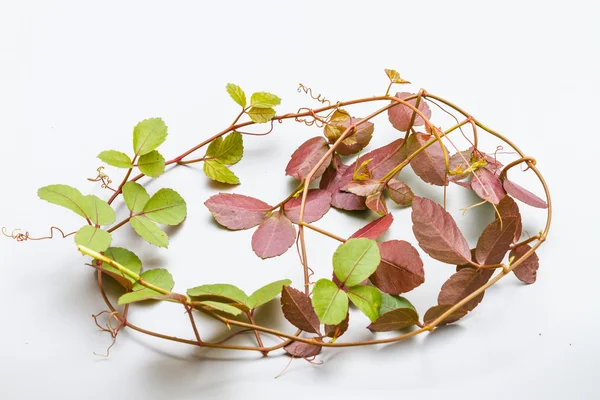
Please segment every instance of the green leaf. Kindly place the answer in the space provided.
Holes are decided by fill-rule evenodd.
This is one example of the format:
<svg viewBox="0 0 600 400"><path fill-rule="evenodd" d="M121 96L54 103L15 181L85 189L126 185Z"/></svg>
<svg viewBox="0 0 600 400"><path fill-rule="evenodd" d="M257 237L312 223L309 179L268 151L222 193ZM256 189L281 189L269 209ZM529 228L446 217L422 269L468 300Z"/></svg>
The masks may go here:
<svg viewBox="0 0 600 400"><path fill-rule="evenodd" d="M94 251L101 252L105 251L110 245L112 240L111 234L99 228L90 225L86 225L79 229L75 235L74 239L76 243L89 248Z"/></svg>
<svg viewBox="0 0 600 400"><path fill-rule="evenodd" d="M201 306L209 311L220 311L236 316L241 314L242 310L228 304L222 303L215 301L203 301L198 304L198 306Z"/></svg>
<svg viewBox="0 0 600 400"><path fill-rule="evenodd" d="M127 182L122 189L124 198L128 209L134 213L139 213L143 211L143 209L150 197L147 192L143 186L135 182Z"/></svg>
<svg viewBox="0 0 600 400"><path fill-rule="evenodd" d="M267 92L257 92L252 94L250 104L251 102L251 106L258 108L262 108L266 109L269 108L274 107L280 104L281 100L278 96Z"/></svg>
<svg viewBox="0 0 600 400"><path fill-rule="evenodd" d="M171 189L160 189L147 201L143 209L143 214L154 221L166 225L176 225L180 223L185 219L187 212L187 207L183 198L175 191Z"/></svg>
<svg viewBox="0 0 600 400"><path fill-rule="evenodd" d="M211 179L220 182L230 184L239 184L240 182L238 177L228 168L226 166L215 160L206 160L204 163L204 171L207 176Z"/></svg>
<svg viewBox="0 0 600 400"><path fill-rule="evenodd" d="M174 284L172 275L165 269L158 268L146 271L140 276L144 281L159 288L169 291L173 288ZM153 299L164 295L162 293L146 287L137 282L133 286L132 291L123 295L119 298L118 303L120 305L128 304L134 302Z"/></svg>
<svg viewBox="0 0 600 400"><path fill-rule="evenodd" d="M321 279L317 281L312 293L312 304L321 323L332 325L336 325L344 320L348 312L348 297L344 291L340 290L336 284L327 279Z"/></svg>
<svg viewBox="0 0 600 400"><path fill-rule="evenodd" d="M147 176L150 177L158 177L164 172L165 168L165 159L158 151L154 150L149 153L143 155L139 158L138 165L139 170Z"/></svg>
<svg viewBox="0 0 600 400"><path fill-rule="evenodd" d="M130 219L130 223L133 229L143 238L149 243L157 246L167 248L169 240L167 234L155 223L148 218L144 216L136 216Z"/></svg>
<svg viewBox="0 0 600 400"><path fill-rule="evenodd" d="M37 193L40 199L44 200L49 202L69 209L84 218L87 218L85 211L85 198L80 191L67 185L55 184L57 185L51 185L40 188Z"/></svg>
<svg viewBox="0 0 600 400"><path fill-rule="evenodd" d="M333 256L333 267L336 277L345 285L350 287L359 284L370 276L377 268L380 262L380 255L377 243L373 240L365 238L359 238L357 239L350 239L346 242L338 247Z"/></svg>
<svg viewBox="0 0 600 400"><path fill-rule="evenodd" d="M415 307L405 298L400 296L390 295L386 293L382 293L382 301L380 310L380 314L382 315L396 309L405 308L409 308L416 312Z"/></svg>
<svg viewBox="0 0 600 400"><path fill-rule="evenodd" d="M350 287L348 291L348 296L351 302L355 305L373 322L377 320L380 314L380 310L382 302L382 296L380 291L376 287L358 285L360 286L356 286Z"/></svg>
<svg viewBox="0 0 600 400"><path fill-rule="evenodd" d="M207 150L206 156L214 159L222 164L231 165L240 161L243 155L243 141L242 134L237 132L233 132L223 139L222 137L217 138L211 142Z"/></svg>
<svg viewBox="0 0 600 400"><path fill-rule="evenodd" d="M142 267L142 262L134 253L126 249L118 247L109 247L104 253L105 256L115 261L132 272L139 275ZM131 288L136 281L132 278L105 262L102 262L102 269L109 275L118 281L119 283L127 288Z"/></svg>
<svg viewBox="0 0 600 400"><path fill-rule="evenodd" d="M250 309L254 309L262 305L267 303L276 297L281 293L283 286L288 285L292 283L288 278L284 280L279 280L268 284L260 288L250 295L246 303Z"/></svg>
<svg viewBox="0 0 600 400"><path fill-rule="evenodd" d="M85 213L92 223L99 225L108 225L114 223L116 219L116 216L113 209L108 203L94 195L87 195L84 199L84 209Z"/></svg>
<svg viewBox="0 0 600 400"><path fill-rule="evenodd" d="M231 98L239 105L243 108L247 107L246 106L246 96L243 90L237 85L232 83L228 83L226 86L226 89Z"/></svg>
<svg viewBox="0 0 600 400"><path fill-rule="evenodd" d="M272 108L264 108L252 107L247 113L251 120L257 123L265 123L270 121L276 114L275 110Z"/></svg>
<svg viewBox="0 0 600 400"><path fill-rule="evenodd" d="M113 150L108 150L100 153L97 157L102 161L109 165L120 168L132 168L133 164L131 158L125 153Z"/></svg>
<svg viewBox="0 0 600 400"><path fill-rule="evenodd" d="M133 146L136 156L140 156L149 153L157 148L165 141L168 134L167 131L167 127L161 118L150 118L140 122L134 127L133 134Z"/></svg>
<svg viewBox="0 0 600 400"><path fill-rule="evenodd" d="M215 301L231 303L232 302L237 302L243 304L247 304L248 300L248 296L241 289L234 285L228 284L207 284L199 286L187 290L188 297L189 296L196 299Z"/></svg>

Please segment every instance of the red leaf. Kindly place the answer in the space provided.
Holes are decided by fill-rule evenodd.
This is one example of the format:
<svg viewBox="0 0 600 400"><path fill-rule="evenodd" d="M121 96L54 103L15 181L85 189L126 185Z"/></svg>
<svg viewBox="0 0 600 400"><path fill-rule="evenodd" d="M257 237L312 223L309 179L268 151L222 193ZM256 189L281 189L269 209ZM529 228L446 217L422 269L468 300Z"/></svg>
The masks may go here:
<svg viewBox="0 0 600 400"><path fill-rule="evenodd" d="M363 181L352 181L346 185L343 189L344 191L356 194L356 195L365 197L377 191L381 183L376 180L370 179Z"/></svg>
<svg viewBox="0 0 600 400"><path fill-rule="evenodd" d="M532 254L513 270L518 279L527 284L532 284L536 281L537 271L539 268L539 258L535 252ZM515 257L512 262L515 262L522 257L527 252L532 248L528 245L523 245L511 251L509 258Z"/></svg>
<svg viewBox="0 0 600 400"><path fill-rule="evenodd" d="M433 258L446 263L453 264L465 264L471 261L471 256L470 249L464 237L460 231L451 215L436 203L431 200L424 198L415 196L413 201L412 210L413 231L422 249Z"/></svg>
<svg viewBox="0 0 600 400"><path fill-rule="evenodd" d="M503 186L507 193L526 204L538 208L546 209L548 206L546 202L531 192L517 184L508 180L508 178L504 178Z"/></svg>
<svg viewBox="0 0 600 400"><path fill-rule="evenodd" d="M366 199L366 204L368 208L377 213L381 215L385 215L388 214L388 211L385 198L382 191L368 195Z"/></svg>
<svg viewBox="0 0 600 400"><path fill-rule="evenodd" d="M393 217L392 214L388 214L380 218L371 222L351 235L348 239L357 238L366 238L374 240L378 238L389 229L393 221Z"/></svg>
<svg viewBox="0 0 600 400"><path fill-rule="evenodd" d="M374 130L374 125L372 122L366 121L356 127L356 131L351 135L342 141L336 149L336 152L344 156L354 154L366 147L370 143ZM345 131L351 124L356 124L362 120L362 118L349 117L347 121L336 122L332 125L343 127ZM337 138L330 137L330 143L334 143Z"/></svg>
<svg viewBox="0 0 600 400"><path fill-rule="evenodd" d="M517 217L506 217L501 220L496 219L485 228L478 240L475 252L476 261L482 265L493 265L501 263L515 237L515 234L520 222Z"/></svg>
<svg viewBox="0 0 600 400"><path fill-rule="evenodd" d="M373 150L361 156L346 172L346 174L352 176L354 171L354 165L360 165L364 162L370 159L373 160L368 164L368 168L372 175L372 179L380 179L403 161L406 157L405 151L402 150L404 139L398 139L388 144Z"/></svg>
<svg viewBox="0 0 600 400"><path fill-rule="evenodd" d="M424 281L424 274L423 263L416 249L409 242L398 240L393 240L380 243L378 245L381 257L381 261L377 269L370 279L374 286L386 293L394 295L408 292L421 285Z"/></svg>
<svg viewBox="0 0 600 400"><path fill-rule="evenodd" d="M309 223L315 222L324 216L330 210L331 194L325 190L319 189L310 189L308 192L306 202L304 216L304 222ZM300 219L300 211L302 199L302 194L298 198L292 199L286 203L285 202L284 209L285 213L290 220L294 223L298 223Z"/></svg>
<svg viewBox="0 0 600 400"><path fill-rule="evenodd" d="M438 304L453 306L488 282L493 273L493 269L462 268L447 280L442 287L438 297ZM467 311L473 310L482 300L484 296L484 291L460 307Z"/></svg>
<svg viewBox="0 0 600 400"><path fill-rule="evenodd" d="M327 337L334 338L338 338L344 334L347 330L349 326L349 317L350 313L347 313L346 318L340 323L336 325L325 325L325 334Z"/></svg>
<svg viewBox="0 0 600 400"><path fill-rule="evenodd" d="M402 104L398 104L388 110L388 117L392 125L398 130L405 132L409 129L411 117L414 111L410 108ZM428 105L422 97L417 108L429 119L431 116L431 111ZM395 97L402 99L415 95L412 93L400 92L396 93ZM415 118L413 126L421 126L426 122L417 114ZM408 100L408 103L414 106L416 103L416 99Z"/></svg>
<svg viewBox="0 0 600 400"><path fill-rule="evenodd" d="M471 174L470 167L470 163L473 153L472 149L470 149L465 151L461 151L454 154L449 158L449 171L455 171L456 174L449 174L448 179L451 181L459 181L467 178Z"/></svg>
<svg viewBox="0 0 600 400"><path fill-rule="evenodd" d="M285 351L293 356L300 357L304 358L311 357L318 355L322 350L322 346L295 341L284 347Z"/></svg>
<svg viewBox="0 0 600 400"><path fill-rule="evenodd" d="M286 174L299 180L303 180L327 152L329 148L326 138L320 137L314 137L305 142L293 153L289 162L286 168ZM321 166L317 170L313 177L314 180L322 175L331 161L330 155Z"/></svg>
<svg viewBox="0 0 600 400"><path fill-rule="evenodd" d="M430 308L425 314L424 318L424 322L427 326L444 313L449 310L453 306L447 305L439 305ZM459 308L447 317L440 323L436 326L440 326L452 323L457 321L466 315L468 312L460 308Z"/></svg>
<svg viewBox="0 0 600 400"><path fill-rule="evenodd" d="M247 196L236 194L220 193L211 197L204 203L218 223L232 230L247 229L251 228L260 224L265 220L272 207L263 201Z"/></svg>
<svg viewBox="0 0 600 400"><path fill-rule="evenodd" d="M269 218L262 223L254 233L252 237L252 248L256 255L263 259L279 256L284 253L294 244L296 237L296 229L290 220L278 211L272 214Z"/></svg>
<svg viewBox="0 0 600 400"><path fill-rule="evenodd" d="M497 210L503 220L507 218L513 217L517 219L517 228L515 233L514 242L516 242L520 239L522 232L522 222L521 217L518 206L514 200L509 196L505 196L500 202L497 206ZM498 216L496 213L496 219Z"/></svg>
<svg viewBox="0 0 600 400"><path fill-rule="evenodd" d="M395 203L404 207L407 207L412 205L414 194L408 185L394 178L388 182L386 188L387 192L390 197Z"/></svg>
<svg viewBox="0 0 600 400"><path fill-rule="evenodd" d="M353 170L348 166L344 164L340 161L339 156L333 158L332 166L327 169L322 178L319 185L320 188L328 191L332 197L331 205L334 207L347 210L364 210L366 207L364 198L351 193L343 192L340 190L352 181ZM350 170L350 174L346 172Z"/></svg>
<svg viewBox="0 0 600 400"><path fill-rule="evenodd" d="M424 181L428 183L440 186L446 186L448 181L446 174L446 169L444 155L442 147L438 141L422 151L411 160L410 164L415 173ZM410 136L407 143L408 154L412 154L435 136L422 133L417 133Z"/></svg>
<svg viewBox="0 0 600 400"><path fill-rule="evenodd" d="M398 308L382 315L374 322L367 327L371 332L385 332L404 329L414 325L419 321L417 312L410 308Z"/></svg>
<svg viewBox="0 0 600 400"><path fill-rule="evenodd" d="M505 195L505 192L501 182L496 174L486 168L480 168L475 172L471 182L471 187L480 198L494 204L498 204Z"/></svg>
<svg viewBox="0 0 600 400"><path fill-rule="evenodd" d="M281 303L283 313L286 319L295 326L300 329L307 332L312 332L320 335L320 322L315 312L310 299L306 294L289 286L284 286L282 290Z"/></svg>

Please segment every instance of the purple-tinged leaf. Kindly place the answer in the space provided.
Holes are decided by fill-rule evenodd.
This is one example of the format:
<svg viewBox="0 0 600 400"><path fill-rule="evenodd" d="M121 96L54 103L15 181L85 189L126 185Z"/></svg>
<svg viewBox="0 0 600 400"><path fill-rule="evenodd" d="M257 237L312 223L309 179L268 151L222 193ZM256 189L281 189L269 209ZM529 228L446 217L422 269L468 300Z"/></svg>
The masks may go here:
<svg viewBox="0 0 600 400"><path fill-rule="evenodd" d="M289 218L277 211L262 223L254 233L252 237L252 248L256 255L263 259L275 257L283 254L294 244L296 237L296 230Z"/></svg>
<svg viewBox="0 0 600 400"><path fill-rule="evenodd" d="M295 326L303 331L315 333L320 335L320 323L318 317L313 308L310 298L304 293L289 286L284 286L282 291L281 300L282 311L286 319Z"/></svg>
<svg viewBox="0 0 600 400"><path fill-rule="evenodd" d="M518 206L516 202L509 196L505 196L496 207L500 216L503 220L507 218L517 218L517 227L515 233L514 240L512 241L516 242L520 239L522 232L522 221ZM498 216L496 213L496 219Z"/></svg>
<svg viewBox="0 0 600 400"><path fill-rule="evenodd" d="M322 350L322 346L295 341L284 347L284 350L291 355L297 357L306 358L315 356L319 354Z"/></svg>
<svg viewBox="0 0 600 400"><path fill-rule="evenodd" d="M391 199L397 204L401 206L406 207L411 206L414 196L413 192L408 185L394 178L388 182L386 188L387 192Z"/></svg>
<svg viewBox="0 0 600 400"><path fill-rule="evenodd" d="M380 179L403 161L406 157L405 151L403 149L403 139L398 139L388 144L373 150L359 157L357 161L350 166L345 175L353 175L355 165L360 165L368 160L372 160L368 165L369 170L372 175L372 179Z"/></svg>
<svg viewBox="0 0 600 400"><path fill-rule="evenodd" d="M477 290L488 282L493 273L493 269L463 268L454 274L446 281L442 287L438 297L438 304L451 306L456 304ZM467 311L473 310L482 300L484 296L484 291L460 307Z"/></svg>
<svg viewBox="0 0 600 400"><path fill-rule="evenodd" d="M373 211L380 215L385 215L389 213L387 207L386 201L382 191L380 191L369 195L366 199L366 206Z"/></svg>
<svg viewBox="0 0 600 400"><path fill-rule="evenodd" d="M348 192L364 197L368 196L372 194L378 190L381 183L377 180L370 179L363 181L352 181L346 185L343 189L344 191Z"/></svg>
<svg viewBox="0 0 600 400"><path fill-rule="evenodd" d="M402 104L399 104L388 109L388 117L394 128L405 133L409 128L412 115L414 111L410 108ZM420 105L416 108L423 113L427 119L431 118L431 111L428 105L422 97L419 104ZM416 114L413 126L419 126L424 125L425 122L422 117ZM400 92L395 95L396 98L404 99L415 94L412 93ZM410 100L407 102L415 107L416 101L416 97L415 99Z"/></svg>
<svg viewBox="0 0 600 400"><path fill-rule="evenodd" d="M349 317L350 313L348 313L345 319L340 323L336 325L325 325L325 335L328 337L336 339L343 335L347 330L349 326Z"/></svg>
<svg viewBox="0 0 600 400"><path fill-rule="evenodd" d="M536 280L537 275L537 271L539 268L539 258L535 252L532 254L513 270L514 273L518 279L527 284L533 284ZM528 245L522 245L517 248L512 250L509 256L510 258L514 257L512 264L525 255L532 248Z"/></svg>
<svg viewBox="0 0 600 400"><path fill-rule="evenodd" d="M447 185L448 179L446 176L446 168L443 149L442 148L443 144L436 142L422 151L411 160L410 164L414 172L424 181L431 184L439 186L443 186ZM415 152L429 141L436 138L432 135L421 133L417 133L409 136L407 143L408 155Z"/></svg>
<svg viewBox="0 0 600 400"><path fill-rule="evenodd" d="M472 149L468 149L470 150L461 151L454 154L449 158L449 171L448 180L456 182L465 179L471 175L470 163L473 153Z"/></svg>
<svg viewBox="0 0 600 400"><path fill-rule="evenodd" d="M517 217L506 217L501 220L497 218L485 228L478 240L475 252L475 258L478 263L482 265L493 265L501 263L515 237L515 234L519 225L520 221Z"/></svg>
<svg viewBox="0 0 600 400"><path fill-rule="evenodd" d="M438 318L453 306L447 305L439 305L430 308L425 314L424 319L424 324L428 325ZM440 326L452 323L457 321L466 315L468 312L460 308L452 313L448 316L441 322L436 326Z"/></svg>
<svg viewBox="0 0 600 400"><path fill-rule="evenodd" d="M367 327L371 332L385 332L399 330L407 328L416 324L420 321L418 315L412 308L398 308L382 315L374 322Z"/></svg>
<svg viewBox="0 0 600 400"><path fill-rule="evenodd" d="M546 202L531 192L517 184L505 178L503 184L504 190L516 199L524 203L534 207L539 208L546 209L548 206Z"/></svg>
<svg viewBox="0 0 600 400"><path fill-rule="evenodd" d="M381 261L375 273L369 277L374 286L386 293L394 295L408 292L421 285L424 281L424 274L423 263L416 249L409 242L398 240L389 241L378 243L381 259Z"/></svg>
<svg viewBox="0 0 600 400"><path fill-rule="evenodd" d="M322 178L319 186L320 188L328 191L332 196L331 205L336 208L348 210L362 210L366 209L365 200L364 198L351 193L341 191L342 188L352 181L353 171L351 167L344 164L340 161L339 156L335 156L333 159L332 165L327 169Z"/></svg>
<svg viewBox="0 0 600 400"><path fill-rule="evenodd" d="M380 218L371 222L351 235L348 239L357 238L366 238L374 240L378 238L389 229L393 221L393 217L392 214L388 214Z"/></svg>
<svg viewBox="0 0 600 400"><path fill-rule="evenodd" d="M433 258L445 263L462 265L471 262L470 248L451 215L439 205L431 200L424 198L415 196L412 205L412 210L413 232L418 241L421 248L429 255Z"/></svg>
<svg viewBox="0 0 600 400"><path fill-rule="evenodd" d="M467 189L472 190L471 186L471 182L469 181L450 181L457 185Z"/></svg>
<svg viewBox="0 0 600 400"><path fill-rule="evenodd" d="M336 152L345 156L357 153L364 148L370 143L374 130L374 125L372 122L366 121L356 127L356 131L342 141L336 149ZM323 129L330 143L334 143L351 124L356 124L362 120L361 118L350 117L344 121L340 121L330 124Z"/></svg>
<svg viewBox="0 0 600 400"><path fill-rule="evenodd" d="M315 222L324 216L330 210L331 195L328 191L320 189L310 189L308 192L306 202L304 216L304 222L309 223ZM287 217L294 223L298 223L300 219L300 213L302 198L302 194L300 196L285 203L284 207L284 211Z"/></svg>
<svg viewBox="0 0 600 400"><path fill-rule="evenodd" d="M471 181L471 187L480 198L494 204L497 204L504 198L505 194L502 184L497 175L495 174L487 168L481 168L476 170Z"/></svg>
<svg viewBox="0 0 600 400"><path fill-rule="evenodd" d="M260 224L266 219L272 207L263 201L247 196L236 194L220 193L211 197L204 203L218 223L232 230L247 229L251 228Z"/></svg>
<svg viewBox="0 0 600 400"><path fill-rule="evenodd" d="M293 153L289 162L286 168L286 174L302 181L318 163L327 152L329 148L326 138L320 137L314 137L305 142ZM315 179L321 176L331 162L331 157L328 157L322 165L318 168L313 177Z"/></svg>

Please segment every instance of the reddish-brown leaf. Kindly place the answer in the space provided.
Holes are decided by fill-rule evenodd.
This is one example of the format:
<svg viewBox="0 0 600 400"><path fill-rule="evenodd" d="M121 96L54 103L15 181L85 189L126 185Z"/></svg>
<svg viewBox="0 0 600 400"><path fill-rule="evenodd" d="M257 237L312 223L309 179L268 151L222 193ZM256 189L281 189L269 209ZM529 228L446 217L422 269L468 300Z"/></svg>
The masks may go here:
<svg viewBox="0 0 600 400"><path fill-rule="evenodd" d="M418 241L421 248L433 258L446 263L459 265L468 263L471 259L470 248L451 215L439 205L431 200L424 198L415 196L412 205L412 210L413 232Z"/></svg>
<svg viewBox="0 0 600 400"><path fill-rule="evenodd" d="M339 156L333 158L332 165L327 169L322 178L319 186L320 188L328 191L332 197L331 205L334 207L347 210L362 210L366 209L365 198L358 196L354 194L341 191L342 188L352 181L353 169L341 162Z"/></svg>
<svg viewBox="0 0 600 400"><path fill-rule="evenodd" d="M367 146L371 140L374 130L374 125L371 121L366 121L356 127L356 131L342 141L336 149L336 152L344 156L358 153L361 150ZM335 130L341 135L342 132L352 124L356 124L362 120L361 118L350 117L346 121L342 121L333 123L334 127L335 126L340 128ZM328 138L330 143L334 143L338 138L340 136L327 134L332 131L324 127L325 134Z"/></svg>
<svg viewBox="0 0 600 400"><path fill-rule="evenodd" d="M395 295L408 292L421 285L424 281L424 274L423 263L416 249L409 242L398 240L389 241L378 243L378 245L381 257L381 261L375 273L371 275L370 279L373 284L382 291L389 294Z"/></svg>
<svg viewBox="0 0 600 400"><path fill-rule="evenodd" d="M496 174L495 174L487 168L480 168L475 172L471 182L471 187L480 198L494 204L498 204L505 196L505 192L501 182Z"/></svg>
<svg viewBox="0 0 600 400"><path fill-rule="evenodd" d="M546 202L531 192L517 184L508 180L509 179L505 178L503 184L503 186L506 192L518 200L524 203L534 207L539 208L546 209L548 206Z"/></svg>
<svg viewBox="0 0 600 400"><path fill-rule="evenodd" d="M518 266L512 270L518 279L527 284L532 284L536 281L537 271L539 268L539 259L536 253L534 252ZM526 253L532 248L528 245L523 245L511 251L509 256L510 258L514 257L513 263L520 259Z"/></svg>
<svg viewBox="0 0 600 400"><path fill-rule="evenodd" d="M315 137L308 140L304 143L293 153L289 162L286 168L286 174L302 181L318 163L327 152L329 148L326 138L320 137ZM315 179L321 176L331 162L331 156L329 156L321 166L317 170L313 177Z"/></svg>
<svg viewBox="0 0 600 400"><path fill-rule="evenodd" d="M408 185L394 178L388 182L386 188L387 192L391 199L397 204L401 206L406 207L411 206L414 196L413 192Z"/></svg>
<svg viewBox="0 0 600 400"><path fill-rule="evenodd" d="M509 196L505 196L496 207L502 219L509 218L513 217L517 219L517 227L515 233L514 242L516 242L520 239L522 232L522 221L518 206L516 202ZM496 213L496 219L498 216Z"/></svg>
<svg viewBox="0 0 600 400"><path fill-rule="evenodd" d="M352 181L346 185L343 189L344 191L356 194L356 195L365 197L372 194L378 190L381 183L379 181L370 179L363 181Z"/></svg>
<svg viewBox="0 0 600 400"><path fill-rule="evenodd" d="M405 151L402 150L404 139L398 139L388 144L373 150L359 157L357 161L350 166L351 168L345 172L352 177L355 165L360 165L364 162L370 159L373 160L368 164L368 168L372 175L372 179L380 179L403 161L406 157Z"/></svg>
<svg viewBox="0 0 600 400"><path fill-rule="evenodd" d="M204 203L218 223L232 230L247 229L251 228L260 224L266 219L272 207L263 201L247 196L236 194L220 193L211 197Z"/></svg>
<svg viewBox="0 0 600 400"><path fill-rule="evenodd" d="M398 130L405 132L410 128L410 121L413 113L412 109L402 104L399 104L388 109L388 117L392 125ZM431 111L424 99L421 99L418 108L428 119L431 117ZM421 116L416 114L413 126L420 126L425 123ZM414 93L398 92L395 97L403 99L413 95ZM416 103L416 99L408 100L408 103L414 106Z"/></svg>
<svg viewBox="0 0 600 400"><path fill-rule="evenodd" d="M281 300L282 311L286 319L296 327L304 331L320 334L320 323L312 305L311 299L302 292L289 286L284 286L282 291Z"/></svg>
<svg viewBox="0 0 600 400"><path fill-rule="evenodd" d="M325 334L327 337L334 338L338 338L344 334L347 330L349 326L349 317L350 313L347 313L346 318L340 323L336 325L325 325Z"/></svg>
<svg viewBox="0 0 600 400"><path fill-rule="evenodd" d="M497 218L485 228L478 240L475 252L475 258L478 263L482 265L493 265L501 263L515 237L515 234L519 225L520 221L517 217L506 217L501 220Z"/></svg>
<svg viewBox="0 0 600 400"><path fill-rule="evenodd" d="M374 322L367 327L371 332L383 332L399 330L407 328L416 324L419 322L419 317L415 310L408 308L399 308L382 315Z"/></svg>
<svg viewBox="0 0 600 400"><path fill-rule="evenodd" d="M269 218L262 223L254 233L252 237L252 248L256 255L263 259L275 257L284 253L294 244L296 237L296 230L289 218L277 211L272 214Z"/></svg>
<svg viewBox="0 0 600 400"><path fill-rule="evenodd" d="M388 214L380 218L371 222L351 235L348 239L357 238L366 238L374 240L378 238L389 229L393 221L393 214Z"/></svg>
<svg viewBox="0 0 600 400"><path fill-rule="evenodd" d="M328 191L320 189L310 189L308 192L306 202L304 216L304 222L309 223L315 222L324 216L330 210L331 195ZM298 198L292 199L284 204L284 211L287 217L294 223L298 223L300 219L300 211L302 199L302 194Z"/></svg>
<svg viewBox="0 0 600 400"><path fill-rule="evenodd" d="M298 357L306 358L315 356L319 354L322 350L322 346L295 341L284 347L285 351L293 356Z"/></svg>
<svg viewBox="0 0 600 400"><path fill-rule="evenodd" d="M449 169L452 173L449 173L448 180L456 182L465 179L471 175L470 164L473 152L471 149L465 151L461 151L454 154L449 158Z"/></svg>
<svg viewBox="0 0 600 400"><path fill-rule="evenodd" d="M446 169L444 155L442 147L438 141L422 151L411 160L410 164L414 172L424 181L428 183L440 186L448 185L448 180L446 176ZM412 154L435 136L422 133L417 133L410 136L407 143L408 154Z"/></svg>
<svg viewBox="0 0 600 400"><path fill-rule="evenodd" d="M446 281L442 287L438 297L438 305L454 305L475 291L488 282L493 273L493 269L463 268L454 274ZM484 296L484 291L460 307L467 311L473 310L482 300Z"/></svg>
<svg viewBox="0 0 600 400"><path fill-rule="evenodd" d="M425 314L424 318L424 322L427 326L451 308L453 306L447 305L439 305L430 308ZM468 312L460 308L456 310L447 317L440 323L436 326L440 326L452 323L457 321L466 315Z"/></svg>
<svg viewBox="0 0 600 400"><path fill-rule="evenodd" d="M388 211L386 201L382 191L380 191L369 195L366 199L366 204L368 208L380 215L384 215L388 214Z"/></svg>

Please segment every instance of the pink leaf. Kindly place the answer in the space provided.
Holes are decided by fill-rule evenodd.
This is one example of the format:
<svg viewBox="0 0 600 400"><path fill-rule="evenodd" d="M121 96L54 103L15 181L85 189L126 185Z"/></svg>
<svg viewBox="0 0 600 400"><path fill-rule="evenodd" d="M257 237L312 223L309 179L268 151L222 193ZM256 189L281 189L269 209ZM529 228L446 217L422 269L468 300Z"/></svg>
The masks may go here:
<svg viewBox="0 0 600 400"><path fill-rule="evenodd" d="M387 207L385 198L382 192L378 192L368 195L366 199L366 204L368 208L380 215L385 215L389 213Z"/></svg>
<svg viewBox="0 0 600 400"><path fill-rule="evenodd" d="M366 238L374 240L378 238L389 229L393 221L393 217L392 214L388 214L380 218L371 222L365 226L354 233L349 239L356 238Z"/></svg>
<svg viewBox="0 0 600 400"><path fill-rule="evenodd" d="M296 229L290 220L278 211L272 214L268 219L261 224L252 236L252 250L262 259L270 258L281 255L287 251L294 243L296 238Z"/></svg>
<svg viewBox="0 0 600 400"><path fill-rule="evenodd" d="M465 151L461 151L454 154L449 158L449 170L457 173L453 175L449 173L448 179L451 181L459 181L464 179L471 175L470 164L471 158L473 153L471 149Z"/></svg>
<svg viewBox="0 0 600 400"><path fill-rule="evenodd" d="M505 192L501 182L496 174L495 174L487 168L480 168L475 172L471 182L471 187L480 198L494 204L498 204L505 195Z"/></svg>
<svg viewBox="0 0 600 400"><path fill-rule="evenodd" d="M371 158L373 160L368 164L368 168L372 175L372 179L380 179L403 161L406 157L405 151L403 151L403 147L404 139L398 139L386 145L371 151L358 158L356 164L360 165ZM350 175L351 175L354 169L352 168ZM346 172L348 175L349 171Z"/></svg>
<svg viewBox="0 0 600 400"><path fill-rule="evenodd" d="M387 192L390 197L395 203L404 207L407 207L412 205L414 194L408 185L394 178L388 182L386 188Z"/></svg>
<svg viewBox="0 0 600 400"><path fill-rule="evenodd" d="M422 249L433 258L445 263L462 265L471 261L471 255L470 248L451 215L436 203L431 200L424 198L415 196L412 205L412 210L413 231Z"/></svg>
<svg viewBox="0 0 600 400"><path fill-rule="evenodd" d="M366 121L356 127L356 132L351 135L341 142L339 146L336 148L336 152L344 156L354 154L366 147L370 143L374 130L374 125L372 122ZM340 122L333 123L333 125L345 128L346 129L352 124L356 124L362 120L361 118L350 117L348 120ZM330 138L330 143L334 143L336 138Z"/></svg>
<svg viewBox="0 0 600 400"><path fill-rule="evenodd" d="M388 117L392 125L398 130L405 132L409 129L412 115L414 111L410 108L402 104L400 104L388 109ZM427 119L431 118L431 111L427 103L421 98L418 108L425 116ZM417 114L415 118L413 126L421 126L426 122ZM412 93L400 92L394 96L400 99L404 99L415 94ZM414 106L416 103L416 97L415 99L409 100L408 103Z"/></svg>
<svg viewBox="0 0 600 400"><path fill-rule="evenodd" d="M516 218L517 222L517 225L513 242L517 242L520 238L522 233L522 222L521 217L517 203L509 196L505 196L500 202L497 206L498 213L503 220L509 218ZM495 216L498 218L498 215Z"/></svg>
<svg viewBox="0 0 600 400"><path fill-rule="evenodd" d="M532 254L513 270L518 279L527 284L532 284L536 281L537 271L539 268L539 258L535 252ZM525 255L532 248L528 245L523 245L511 251L509 256L510 258L514 257L513 262L515 262Z"/></svg>
<svg viewBox="0 0 600 400"><path fill-rule="evenodd" d="M447 185L446 169L444 155L442 147L438 141L422 151L411 160L410 164L415 173L424 181L428 183L440 186ZM432 135L421 133L417 133L410 136L407 143L408 154L412 154L429 141L436 138Z"/></svg>
<svg viewBox="0 0 600 400"><path fill-rule="evenodd" d="M371 179L363 181L352 181L345 186L342 190L364 197L376 192L380 185L379 181Z"/></svg>
<svg viewBox="0 0 600 400"><path fill-rule="evenodd" d="M248 229L258 225L265 220L272 207L263 201L247 196L235 194L220 193L211 197L204 203L219 224L233 230Z"/></svg>
<svg viewBox="0 0 600 400"><path fill-rule="evenodd" d="M304 222L309 223L315 222L324 216L328 211L330 209L331 197L330 193L325 190L319 189L310 189L308 192L306 202L304 216ZM300 219L300 211L302 199L302 193L298 198L292 199L286 203L285 202L284 209L285 213L290 220L294 223L298 223Z"/></svg>
<svg viewBox="0 0 600 400"><path fill-rule="evenodd" d="M289 162L286 168L286 174L302 181L318 163L327 152L329 148L326 138L320 137L314 137L305 142L293 153ZM320 177L324 172L331 161L330 155L321 166L317 170L314 175L313 179Z"/></svg>
<svg viewBox="0 0 600 400"><path fill-rule="evenodd" d="M546 202L534 194L519 185L508 180L508 178L504 178L503 186L507 193L526 204L538 208L546 209L548 206Z"/></svg>
<svg viewBox="0 0 600 400"><path fill-rule="evenodd" d="M380 243L378 245L381 257L381 261L377 269L370 279L373 284L382 291L389 294L395 295L408 292L421 285L424 281L424 274L423 263L416 249L409 242L398 240L393 240Z"/></svg>
<svg viewBox="0 0 600 400"><path fill-rule="evenodd" d="M514 239L516 231L520 222L516 217L505 217L507 218L496 219L485 228L478 240L475 252L476 261L482 265L493 265L501 263L509 249L510 245Z"/></svg>
<svg viewBox="0 0 600 400"><path fill-rule="evenodd" d="M284 347L285 351L293 356L305 358L312 357L317 355L321 352L322 346L295 341Z"/></svg>
<svg viewBox="0 0 600 400"><path fill-rule="evenodd" d="M364 210L366 207L364 198L351 193L343 192L340 189L352 181L352 169L340 161L339 156L335 156L333 159L332 165L327 169L322 178L319 186L320 188L328 191L332 197L331 205L334 207L347 210ZM349 169L351 173L347 173Z"/></svg>

